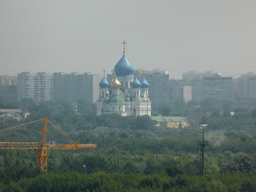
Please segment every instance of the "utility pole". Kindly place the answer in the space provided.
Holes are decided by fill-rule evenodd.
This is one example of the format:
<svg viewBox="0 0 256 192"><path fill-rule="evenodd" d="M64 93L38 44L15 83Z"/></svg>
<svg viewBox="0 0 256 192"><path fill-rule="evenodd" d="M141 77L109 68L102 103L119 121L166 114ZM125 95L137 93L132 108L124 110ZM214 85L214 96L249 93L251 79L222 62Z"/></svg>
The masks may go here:
<svg viewBox="0 0 256 192"><path fill-rule="evenodd" d="M201 124L200 127L202 130L202 140L203 141L199 142L199 144L201 147L201 174L204 175L205 173L205 147L207 143L207 141L205 141L204 136L204 128L209 124Z"/></svg>

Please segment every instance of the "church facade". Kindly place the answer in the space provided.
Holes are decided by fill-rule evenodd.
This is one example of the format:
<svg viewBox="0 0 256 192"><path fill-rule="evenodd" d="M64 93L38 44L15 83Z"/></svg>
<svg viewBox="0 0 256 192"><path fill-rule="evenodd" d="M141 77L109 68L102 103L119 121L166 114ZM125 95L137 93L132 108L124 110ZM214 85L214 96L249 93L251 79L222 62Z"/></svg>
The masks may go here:
<svg viewBox="0 0 256 192"><path fill-rule="evenodd" d="M100 88L99 100L96 102L97 108L97 116L105 114L114 114L112 113L118 114L122 116L136 116L134 117L140 116L147 115L151 116L151 102L149 98L148 91L149 84L145 78L140 81L133 75L134 71L134 67L128 59L125 54L125 46L124 51L122 57L114 67L114 72L113 77L111 81L107 81L105 77L104 77L99 84Z"/></svg>

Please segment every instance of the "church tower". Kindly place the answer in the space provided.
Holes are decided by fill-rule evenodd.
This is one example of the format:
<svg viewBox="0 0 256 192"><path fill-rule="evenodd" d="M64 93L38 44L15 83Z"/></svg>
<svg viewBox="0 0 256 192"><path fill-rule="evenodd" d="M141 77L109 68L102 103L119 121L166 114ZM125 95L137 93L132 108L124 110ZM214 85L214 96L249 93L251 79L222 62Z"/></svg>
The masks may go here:
<svg viewBox="0 0 256 192"><path fill-rule="evenodd" d="M114 68L115 78L108 82L105 78L105 74L102 80L99 85L100 87L100 96L97 102L97 115L116 113L122 116L131 116L129 115L138 116L147 115L151 116L151 102L148 96L148 89L149 85L147 81L143 78L141 82L136 78L134 78L134 68L132 64L128 59L125 54L125 47L126 43L124 40L123 45L123 55L121 59L117 63Z"/></svg>

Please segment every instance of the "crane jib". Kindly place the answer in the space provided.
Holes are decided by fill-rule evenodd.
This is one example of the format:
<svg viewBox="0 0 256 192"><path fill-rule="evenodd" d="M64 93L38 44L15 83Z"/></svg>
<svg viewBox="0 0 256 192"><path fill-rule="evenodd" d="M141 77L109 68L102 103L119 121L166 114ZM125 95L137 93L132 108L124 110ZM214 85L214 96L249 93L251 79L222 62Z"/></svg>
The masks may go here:
<svg viewBox="0 0 256 192"><path fill-rule="evenodd" d="M42 119L38 120L22 124L22 125L15 126L0 130L0 132L12 129L23 126L40 121L42 121L43 127L41 134L41 139L40 144L36 142L0 142L0 149L34 149L35 151L38 166L40 167L43 172L47 172L47 163L48 155L47 150L49 149L62 150L62 149L67 150L78 150L93 149L98 148L96 144L87 143L89 144L80 144L73 138L70 135L63 131L46 118L45 117ZM47 142L47 134L48 130L47 129L47 124L48 122L52 124L52 126L59 130L59 131L71 141L75 144L55 144L53 141Z"/></svg>

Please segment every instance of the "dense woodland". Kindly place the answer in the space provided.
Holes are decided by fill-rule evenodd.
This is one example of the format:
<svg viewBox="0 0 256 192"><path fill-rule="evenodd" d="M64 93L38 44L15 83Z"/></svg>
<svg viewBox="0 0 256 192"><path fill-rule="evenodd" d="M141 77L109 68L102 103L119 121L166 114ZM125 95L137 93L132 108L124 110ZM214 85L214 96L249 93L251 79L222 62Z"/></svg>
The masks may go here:
<svg viewBox="0 0 256 192"><path fill-rule="evenodd" d="M235 108L234 104L229 102L205 101L198 108L198 103L191 103L178 102L171 106L158 106L155 111L156 114L185 116L189 121L191 127L180 129L174 129L159 127L148 116L136 117L123 117L116 115L107 115L96 117L95 112L95 106L82 101L78 101L78 114L73 111L74 106L63 102L47 102L36 104L31 101L25 101L15 105L0 101L0 108L21 108L28 111L32 114L20 122L15 121L0 121L0 130L16 125L40 119L45 116L52 122L73 137L80 143L93 143L98 145L97 149L84 151L49 150L48 167L48 174L42 174L37 167L34 152L30 150L0 150L0 191L105 191L201 191L248 191L256 190L255 186L256 156L255 150L256 146L255 134L256 120L256 111L251 108ZM40 142L42 124L39 122L22 127L0 132L0 142ZM205 129L205 137L208 143L205 149L206 163L206 176L200 176L200 163L199 142L203 136L199 128L201 123L209 124ZM59 144L72 143L56 129L48 124L48 140ZM211 116L206 116L205 110L213 109ZM229 115L231 110L236 112L234 116ZM219 111L225 111L222 115Z"/></svg>

